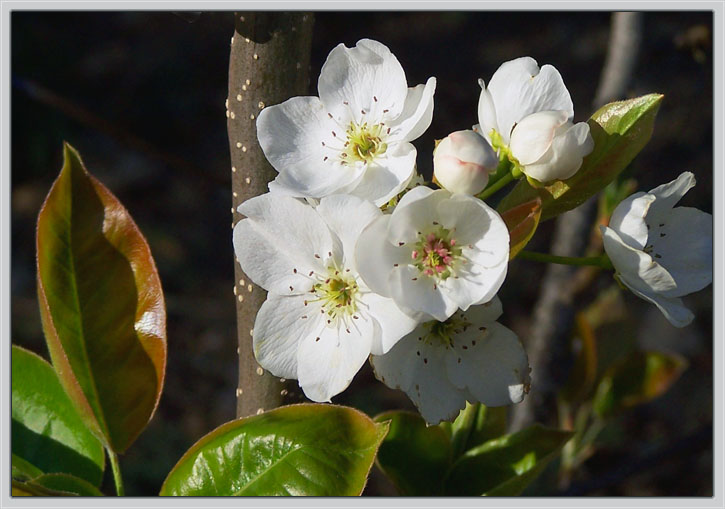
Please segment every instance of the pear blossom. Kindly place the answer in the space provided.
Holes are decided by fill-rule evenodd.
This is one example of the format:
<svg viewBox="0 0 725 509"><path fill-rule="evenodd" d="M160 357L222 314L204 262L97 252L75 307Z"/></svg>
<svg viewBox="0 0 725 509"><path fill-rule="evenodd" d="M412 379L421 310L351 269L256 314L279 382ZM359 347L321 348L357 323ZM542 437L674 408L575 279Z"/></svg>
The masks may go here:
<svg viewBox="0 0 725 509"><path fill-rule="evenodd" d="M684 327L692 321L695 315L683 305L681 297L702 289L712 282L712 215L691 207L673 207L695 183L694 174L685 171L675 180L646 192L635 193L620 203L614 210L608 227L602 226L604 248L615 269L615 277L639 297L656 305L668 320L676 327Z"/></svg>
<svg viewBox="0 0 725 509"><path fill-rule="evenodd" d="M542 111L529 115L519 122L513 130L510 139L510 150L512 155L519 164L523 173L539 182L547 182L570 178L579 170L585 156L592 152L594 145L589 126L585 121L575 124L567 117L566 111Z"/></svg>
<svg viewBox="0 0 725 509"><path fill-rule="evenodd" d="M479 99L478 109L479 125L475 128L502 155L508 156L526 175L540 182L546 182L570 177L580 168L582 158L593 150L593 142L588 124L584 122L573 124L572 120L574 115L572 100L560 74L555 67L547 64L539 69L537 62L531 57L523 57L503 63L492 77L487 88L484 80L478 80L482 89Z"/></svg>
<svg viewBox="0 0 725 509"><path fill-rule="evenodd" d="M435 190L421 186L413 189L403 196L392 214L379 217L370 223L359 237L355 250L356 265L362 279L371 290L382 296L392 298L400 309L419 320L433 319L444 321L458 309L466 310L469 306L487 302L493 298L502 284L508 268L509 246L509 234L501 217L481 200L469 195L451 193L443 189Z"/></svg>
<svg viewBox="0 0 725 509"><path fill-rule="evenodd" d="M355 243L360 232L383 213L371 203L350 195L335 195L322 198L316 208L299 199L273 193L268 193L243 202L237 209L247 217L234 226L233 237L235 253L243 270L251 280L268 291L268 296L258 312L253 329L253 345L256 358L260 365L276 376L298 380L307 398L319 402L326 401L346 388L371 353L384 354L418 323L401 311L391 299L373 293L360 278L353 257Z"/></svg>
<svg viewBox="0 0 725 509"><path fill-rule="evenodd" d="M257 122L257 137L266 157L279 174L269 186L271 191L297 197L319 198L336 193L356 195L382 206L402 190L413 176L417 151L410 142L422 135L431 123L436 80L431 76L424 85L408 88L403 68L386 46L373 40L362 39L352 49L340 44L332 50L322 68L318 82L319 97L294 97L280 104L267 107L260 113Z"/></svg>
<svg viewBox="0 0 725 509"><path fill-rule="evenodd" d="M489 175L495 172L498 164L498 159L495 153L487 141L471 129L451 133L436 146L433 157L434 175L438 183L444 188L452 192L473 195L480 193L487 186Z"/></svg>
<svg viewBox="0 0 725 509"><path fill-rule="evenodd" d="M444 322L433 321L422 324L398 342L387 354L380 356L373 355L370 360L376 377L390 387L406 392L426 421L432 425L455 418L468 402L480 402L488 406L503 406L520 402L528 391L530 381L527 355L516 334L496 321L502 312L501 301L497 297L486 304L473 306L466 311L458 311Z"/></svg>

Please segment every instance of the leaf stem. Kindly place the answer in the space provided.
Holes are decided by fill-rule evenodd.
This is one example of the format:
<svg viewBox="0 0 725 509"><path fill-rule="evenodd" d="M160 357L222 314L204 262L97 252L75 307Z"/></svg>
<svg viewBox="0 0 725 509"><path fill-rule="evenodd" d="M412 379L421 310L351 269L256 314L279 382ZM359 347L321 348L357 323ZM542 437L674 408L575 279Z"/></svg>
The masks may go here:
<svg viewBox="0 0 725 509"><path fill-rule="evenodd" d="M492 195L504 187L515 179L514 175L511 172L506 175L502 177L478 195L478 199L484 200Z"/></svg>
<svg viewBox="0 0 725 509"><path fill-rule="evenodd" d="M454 422L452 428L452 436L451 440L453 457L454 459L460 456L466 450L466 446L481 404L472 404L467 402L466 406L459 416Z"/></svg>
<svg viewBox="0 0 725 509"><path fill-rule="evenodd" d="M576 257L560 256L523 250L518 253L517 258L527 260L547 263L551 263L576 266L595 266L604 269L612 270L613 266L606 254L592 257Z"/></svg>
<svg viewBox="0 0 725 509"><path fill-rule="evenodd" d="M117 454L109 449L107 449L112 470L115 484L116 488L117 496L124 496L125 493L120 469Z"/></svg>

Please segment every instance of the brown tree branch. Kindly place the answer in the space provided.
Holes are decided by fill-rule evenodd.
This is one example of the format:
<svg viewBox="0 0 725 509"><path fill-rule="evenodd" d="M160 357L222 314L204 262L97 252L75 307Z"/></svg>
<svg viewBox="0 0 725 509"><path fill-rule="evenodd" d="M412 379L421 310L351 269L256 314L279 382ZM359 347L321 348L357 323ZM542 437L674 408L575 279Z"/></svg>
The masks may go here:
<svg viewBox="0 0 725 509"><path fill-rule="evenodd" d="M280 103L293 96L307 95L309 83L309 66L313 20L312 13L292 12L237 12L235 16L235 29L231 42L227 107L227 123L232 168L232 226L244 217L236 211L239 204L250 198L267 192L267 183L276 177L276 172L266 160L257 140L256 118L265 106ZM285 390L283 382L263 370L257 363L253 352L251 335L258 310L266 298L266 291L252 283L235 260L235 279L234 290L236 302L239 364L239 379L237 391L237 417L244 417L282 405Z"/></svg>
<svg viewBox="0 0 725 509"><path fill-rule="evenodd" d="M573 299L577 285L572 282L578 270L574 267L550 264L546 269L534 310L530 336L525 341L531 369L531 392L523 402L513 408L510 429L514 431L521 429L536 421L545 421L549 418L556 392L565 381L567 361L567 342L572 326L574 315ZM615 12L612 16L609 44L604 66L593 104L595 109L610 101L623 98L630 82L639 51L641 38L642 14L634 12ZM564 214L557 218L551 250L553 254L563 256L581 256L585 249L596 210L596 196L579 207Z"/></svg>

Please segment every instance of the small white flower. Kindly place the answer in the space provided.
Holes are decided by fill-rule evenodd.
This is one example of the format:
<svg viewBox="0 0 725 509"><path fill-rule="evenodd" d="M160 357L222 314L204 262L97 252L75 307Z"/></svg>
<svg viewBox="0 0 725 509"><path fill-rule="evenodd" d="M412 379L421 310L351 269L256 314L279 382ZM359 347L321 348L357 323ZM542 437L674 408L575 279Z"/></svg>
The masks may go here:
<svg viewBox="0 0 725 509"><path fill-rule="evenodd" d="M594 142L587 122L573 124L565 111L542 111L530 115L521 120L512 131L510 141L510 150L512 155L518 162L526 175L540 182L548 182L570 178L578 171L582 164L583 158L593 150Z"/></svg>
<svg viewBox="0 0 725 509"><path fill-rule="evenodd" d="M402 339L386 355L370 357L376 377L392 388L403 390L415 404L424 419L430 424L437 424L441 421L454 419L467 402L480 402L488 406L502 406L520 402L527 391L530 380L527 356L518 338L512 331L495 321L502 313L500 300L496 298L487 304L470 307L466 312L459 311L443 323L435 321L423 323Z"/></svg>
<svg viewBox="0 0 725 509"><path fill-rule="evenodd" d="M244 272L256 283L268 291L267 299L258 312L253 331L254 353L260 365L276 376L297 379L307 397L314 401L325 401L344 390L371 353L384 354L403 336L414 328L417 322L398 309L392 300L372 293L359 277L352 256L357 237L369 223L382 215L381 211L371 203L352 196L338 195L322 198L316 208L292 197L269 193L248 200L239 206L238 211L248 217L234 226L233 237L235 253Z"/></svg>
<svg viewBox="0 0 725 509"><path fill-rule="evenodd" d="M694 174L685 171L675 180L644 193L635 193L623 201L615 208L608 227L601 226L605 250L615 268L618 279L639 297L655 304L675 327L685 327L695 318L691 311L684 306L680 297L702 289L712 282L712 215L691 207L673 207L695 183Z"/></svg>
<svg viewBox="0 0 725 509"><path fill-rule="evenodd" d="M542 111L553 111L560 110L566 112L568 119L572 119L574 114L570 95L558 71L552 65L545 65L540 69L532 57L522 57L503 63L492 77L487 88L483 80L479 80L482 89L478 106L478 114L481 134L496 148L495 138L499 137L502 145L509 146L511 133L515 125L529 115Z"/></svg>
<svg viewBox="0 0 725 509"><path fill-rule="evenodd" d="M489 179L489 175L495 172L498 164L498 158L488 142L472 130L464 130L451 133L438 144L434 152L433 161L435 178L442 187L454 193L476 195L486 187Z"/></svg>
<svg viewBox="0 0 725 509"><path fill-rule="evenodd" d="M487 88L483 80L479 80L482 89L478 107L479 124L476 128L498 152L504 154L528 176L542 183L572 177L581 166L582 158L593 150L594 144L588 124L584 122L573 124L573 104L559 72L552 65L544 65L540 70L535 60L529 57L522 57L502 64L494 74Z"/></svg>
<svg viewBox="0 0 725 509"><path fill-rule="evenodd" d="M469 195L453 194L443 189L434 191L426 187L416 187L403 196L393 213L376 219L361 233L356 246L356 264L362 278L371 290L383 296L392 298L399 308L420 320L433 318L443 322L458 309L466 310L471 305L488 302L497 293L507 273L509 250L509 234L501 217L482 201Z"/></svg>
<svg viewBox="0 0 725 509"><path fill-rule="evenodd" d="M416 150L409 142L419 137L429 127L432 117L436 78L429 78L426 84L408 88L404 72L399 62L386 46L373 40L363 39L352 49L341 44L332 50L322 68L318 83L319 97L294 97L281 104L265 108L260 114L257 123L257 136L266 157L279 174L269 187L271 191L293 196L318 198L337 193L349 193L372 201L380 207L402 190L415 170Z"/></svg>

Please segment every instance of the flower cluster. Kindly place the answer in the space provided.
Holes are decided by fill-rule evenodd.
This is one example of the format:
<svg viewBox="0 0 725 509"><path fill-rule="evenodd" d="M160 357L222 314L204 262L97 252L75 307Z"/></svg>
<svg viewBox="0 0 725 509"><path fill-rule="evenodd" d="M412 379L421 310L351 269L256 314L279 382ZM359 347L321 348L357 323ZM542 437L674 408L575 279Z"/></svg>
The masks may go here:
<svg viewBox="0 0 725 509"><path fill-rule="evenodd" d="M438 142L433 154L435 190L422 184L416 172L416 150L410 142L421 136L431 125L436 78L409 89L402 66L384 44L363 39L352 49L341 44L332 50L322 68L318 83L319 97L296 97L264 109L257 120L257 136L265 155L278 173L267 194L245 201L237 210L246 217L234 227L233 239L236 255L246 275L269 292L253 327L254 352L260 365L278 377L297 379L308 399L325 402L345 389L368 358L381 382L406 392L430 424L454 418L467 401L497 406L520 402L528 390L529 370L526 353L516 334L496 321L503 311L497 294L508 272L510 234L500 215L475 195L487 188L489 177L503 168L535 185L573 176L594 147L588 123L573 123L573 105L557 69L526 57L503 63L486 87L482 80L478 110L479 124L471 130L456 131ZM658 238L650 241L638 222L646 221L647 206L657 226L649 236L674 232L682 221L695 220L698 232L707 227L705 220L681 209L670 210L676 193L665 186L629 200L632 209L640 212L639 220L617 211L605 233L605 245L623 283L684 323L677 297L705 284L705 280L680 281L681 260L672 255L668 264L659 265L651 260L670 253L672 244ZM630 271L630 259L637 259L641 269L648 262L657 267ZM671 224L661 216L679 210Z"/></svg>

